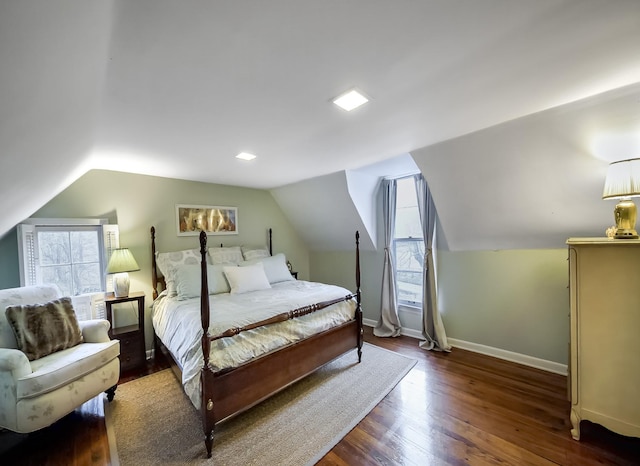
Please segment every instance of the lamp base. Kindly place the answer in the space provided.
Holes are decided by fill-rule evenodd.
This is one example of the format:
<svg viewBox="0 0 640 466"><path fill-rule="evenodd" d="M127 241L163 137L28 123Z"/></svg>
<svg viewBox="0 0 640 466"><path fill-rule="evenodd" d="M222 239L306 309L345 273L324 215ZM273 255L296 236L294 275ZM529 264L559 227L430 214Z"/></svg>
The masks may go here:
<svg viewBox="0 0 640 466"><path fill-rule="evenodd" d="M622 230L618 229L615 234L614 237L616 239L635 239L639 238L639 236L635 229L626 229Z"/></svg>
<svg viewBox="0 0 640 466"><path fill-rule="evenodd" d="M113 279L114 297L127 297L129 293L130 283L129 276L127 272L118 273L114 274Z"/></svg>
<svg viewBox="0 0 640 466"><path fill-rule="evenodd" d="M629 198L622 198L615 207L614 212L614 217L616 221L616 230L614 238L619 239L634 239L638 238L638 234L635 229L637 210L633 201Z"/></svg>

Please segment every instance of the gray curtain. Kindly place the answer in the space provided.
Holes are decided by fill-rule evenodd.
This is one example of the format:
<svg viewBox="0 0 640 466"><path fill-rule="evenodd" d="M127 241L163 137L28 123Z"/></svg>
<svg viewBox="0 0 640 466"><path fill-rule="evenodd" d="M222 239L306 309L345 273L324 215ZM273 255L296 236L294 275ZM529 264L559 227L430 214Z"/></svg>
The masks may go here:
<svg viewBox="0 0 640 466"><path fill-rule="evenodd" d="M421 173L414 177L416 185L416 190L425 246L423 284L423 294L422 335L426 339L419 344L421 348L428 350L450 351L451 347L448 343L445 331L438 308L437 298L436 249L436 222L437 218L435 206L425 179Z"/></svg>
<svg viewBox="0 0 640 466"><path fill-rule="evenodd" d="M384 238L385 243L381 303L381 313L379 321L373 331L374 335L380 337L398 337L401 333L401 327L398 315L397 304L396 286L394 262L392 249L393 235L395 228L396 200L397 183L395 179L385 179L382 184L383 194Z"/></svg>

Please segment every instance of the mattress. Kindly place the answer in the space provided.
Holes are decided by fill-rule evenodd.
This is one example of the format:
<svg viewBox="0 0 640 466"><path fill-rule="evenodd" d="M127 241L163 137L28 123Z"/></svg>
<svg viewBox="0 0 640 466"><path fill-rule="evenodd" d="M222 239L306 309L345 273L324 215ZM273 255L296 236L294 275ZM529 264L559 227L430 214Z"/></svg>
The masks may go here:
<svg viewBox="0 0 640 466"><path fill-rule="evenodd" d="M218 335L230 328L240 327L260 321L288 311L324 301L344 297L350 294L349 290L337 286L298 280L275 283L270 289L237 294L224 293L209 296L210 304L210 335ZM354 319L356 307L354 298L301 317L243 332L235 336L211 341L210 366L215 371L237 367L253 359ZM152 321L156 334L172 354L182 370L182 382L185 392L196 407L200 407L200 381L199 374L203 364L201 341L202 329L199 297L185 300L169 297L163 293L154 302L152 308Z"/></svg>

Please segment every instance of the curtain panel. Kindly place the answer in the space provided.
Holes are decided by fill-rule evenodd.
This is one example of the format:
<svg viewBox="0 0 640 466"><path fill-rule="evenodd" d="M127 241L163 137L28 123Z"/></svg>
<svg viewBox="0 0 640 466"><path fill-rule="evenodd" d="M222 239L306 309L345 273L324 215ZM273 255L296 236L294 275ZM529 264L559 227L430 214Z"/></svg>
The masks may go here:
<svg viewBox="0 0 640 466"><path fill-rule="evenodd" d="M395 179L386 179L382 181L383 197L384 237L384 254L383 275L381 291L381 312L379 320L373 331L374 335L380 337L396 337L401 335L401 327L398 312L395 272L392 243L395 229L396 201L397 183Z"/></svg>
<svg viewBox="0 0 640 466"><path fill-rule="evenodd" d="M418 204L425 245L423 284L422 335L426 339L419 344L421 348L428 350L450 351L451 347L448 343L444 326L438 308L437 292L436 253L436 224L437 218L435 206L428 186L422 174L418 174L414 176L418 200Z"/></svg>

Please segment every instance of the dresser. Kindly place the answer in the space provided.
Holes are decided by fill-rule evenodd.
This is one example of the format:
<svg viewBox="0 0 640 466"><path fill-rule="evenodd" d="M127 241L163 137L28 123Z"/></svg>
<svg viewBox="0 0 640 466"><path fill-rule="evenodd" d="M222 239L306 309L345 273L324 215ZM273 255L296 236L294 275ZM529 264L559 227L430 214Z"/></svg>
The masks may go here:
<svg viewBox="0 0 640 466"><path fill-rule="evenodd" d="M603 238L570 238L567 242L569 250L570 306L571 334L569 376L571 408L572 437L580 440L580 421L588 420L599 424L614 432L627 436L640 437L640 240L619 240Z"/></svg>

